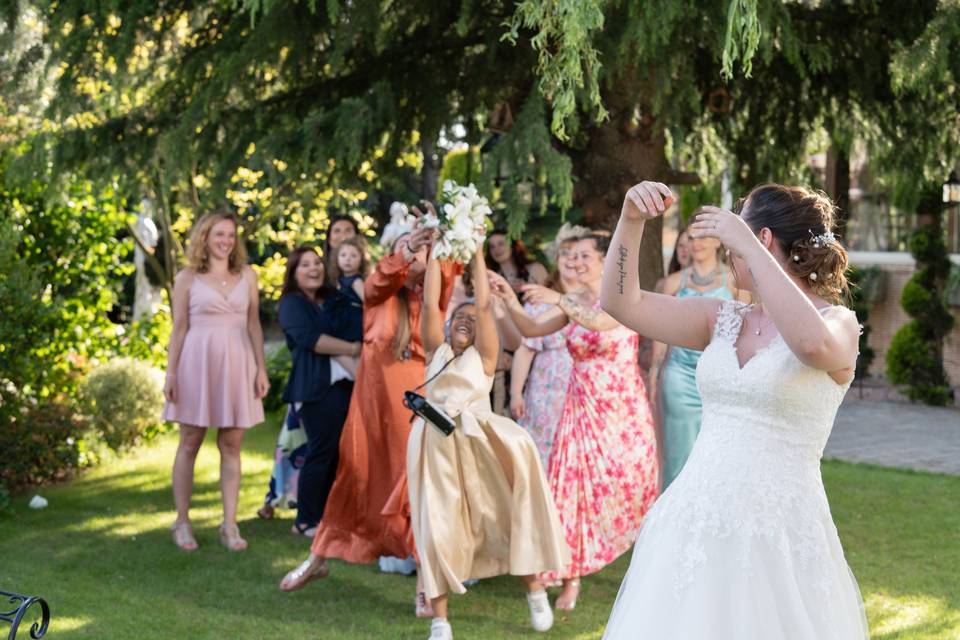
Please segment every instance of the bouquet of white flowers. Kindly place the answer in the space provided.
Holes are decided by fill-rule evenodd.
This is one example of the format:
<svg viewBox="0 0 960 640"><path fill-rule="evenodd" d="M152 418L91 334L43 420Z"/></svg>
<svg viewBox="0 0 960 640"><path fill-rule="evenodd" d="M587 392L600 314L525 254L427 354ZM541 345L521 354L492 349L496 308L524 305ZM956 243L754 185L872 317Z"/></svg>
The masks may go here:
<svg viewBox="0 0 960 640"><path fill-rule="evenodd" d="M443 185L440 211L438 215L428 213L422 218L421 227L440 229L441 235L433 248L433 257L440 259L449 258L462 263L467 263L482 246L488 230L493 227L489 217L492 212L487 199L479 194L473 184L463 187L448 179Z"/></svg>

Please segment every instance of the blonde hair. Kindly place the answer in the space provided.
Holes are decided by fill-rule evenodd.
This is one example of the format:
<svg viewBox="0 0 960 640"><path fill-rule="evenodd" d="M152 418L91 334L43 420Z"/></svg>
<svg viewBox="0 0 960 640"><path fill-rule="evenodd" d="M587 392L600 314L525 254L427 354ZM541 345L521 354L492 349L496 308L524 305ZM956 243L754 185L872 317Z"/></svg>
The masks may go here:
<svg viewBox="0 0 960 640"><path fill-rule="evenodd" d="M206 273L209 269L209 260L207 245L210 231L214 225L224 220L232 221L237 231L237 235L234 247L228 259L228 268L233 273L238 273L246 266L248 258L243 240L240 234L239 220L235 213L225 208L218 208L207 212L195 223L191 231L186 250L186 257L189 268L198 273Z"/></svg>
<svg viewBox="0 0 960 640"><path fill-rule="evenodd" d="M408 292L406 286L402 286L396 294L399 303L398 316L398 323L396 333L392 341L393 353L395 360L402 361L408 349L413 336L413 328L409 318L410 312L410 306L408 296ZM405 232L395 238L392 246L391 251L395 253L400 240L408 236L410 232Z"/></svg>
<svg viewBox="0 0 960 640"><path fill-rule="evenodd" d="M330 256L329 265L330 278L329 279L333 286L337 286L341 274L338 263L338 258L340 250L345 246L351 246L357 249L361 257L361 262L359 266L358 273L364 279L369 275L370 267L370 261L367 249L367 243L365 238L359 234L351 237L343 239L336 249Z"/></svg>

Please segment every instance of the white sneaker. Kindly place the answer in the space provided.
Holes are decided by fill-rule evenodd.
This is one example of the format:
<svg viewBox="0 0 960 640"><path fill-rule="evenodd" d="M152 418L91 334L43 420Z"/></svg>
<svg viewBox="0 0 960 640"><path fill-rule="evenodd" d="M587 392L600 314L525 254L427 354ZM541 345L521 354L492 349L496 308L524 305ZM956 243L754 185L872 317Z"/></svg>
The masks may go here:
<svg viewBox="0 0 960 640"><path fill-rule="evenodd" d="M452 628L447 619L443 618L433 618L431 625L431 634L428 640L453 640Z"/></svg>
<svg viewBox="0 0 960 640"><path fill-rule="evenodd" d="M546 632L552 627L554 618L546 590L542 589L536 592L528 592L527 599L531 617L531 625L534 630L540 632Z"/></svg>
<svg viewBox="0 0 960 640"><path fill-rule="evenodd" d="M380 571L384 573L395 573L409 576L414 574L416 570L416 563L412 557L404 559L390 556L381 556L378 560Z"/></svg>

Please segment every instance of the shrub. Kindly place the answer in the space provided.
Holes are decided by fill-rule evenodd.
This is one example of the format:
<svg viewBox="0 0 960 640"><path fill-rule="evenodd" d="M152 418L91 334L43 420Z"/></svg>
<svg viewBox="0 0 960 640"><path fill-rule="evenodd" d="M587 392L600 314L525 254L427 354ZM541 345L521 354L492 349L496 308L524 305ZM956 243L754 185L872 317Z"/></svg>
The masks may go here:
<svg viewBox="0 0 960 640"><path fill-rule="evenodd" d="M264 409L269 412L277 409L283 406L282 395L285 386L292 366L292 360L290 352L283 343L278 343L269 347L265 354L266 367L270 385L270 390L267 396L263 398Z"/></svg>
<svg viewBox="0 0 960 640"><path fill-rule="evenodd" d="M875 276L879 269L875 267L865 269L852 268L849 275L851 296L850 303L850 308L854 311L861 326L861 332L859 340L859 352L855 369L855 378L860 379L868 375L870 367L875 357L875 350L869 346L869 337L872 330L868 322L869 318L869 305L863 294L862 283Z"/></svg>
<svg viewBox="0 0 960 640"><path fill-rule="evenodd" d="M0 479L0 515L11 515L13 511L12 506L11 495L4 482Z"/></svg>
<svg viewBox="0 0 960 640"><path fill-rule="evenodd" d="M887 352L887 375L894 384L907 385L906 392L910 399L933 405L945 405L953 397L941 364L933 347L923 333L919 322L911 321L899 329L893 337Z"/></svg>
<svg viewBox="0 0 960 640"><path fill-rule="evenodd" d="M36 404L31 400L23 403L17 415L0 430L0 451L4 451L4 464L0 471L0 482L6 485L11 491L28 486L62 480L71 477L77 470L95 464L98 459L97 451L90 445L90 426L88 420L67 400L61 398L48 400Z"/></svg>
<svg viewBox="0 0 960 640"><path fill-rule="evenodd" d="M148 441L166 428L161 418L163 406L163 374L157 369L141 361L127 358L110 361L94 369L80 384L80 395L84 409L90 417L91 424L97 433L112 450L128 449L141 441Z"/></svg>
<svg viewBox="0 0 960 640"><path fill-rule="evenodd" d="M914 231L910 241L910 250L916 260L916 271L905 286L901 298L901 305L913 319L895 334L887 354L887 375L895 384L908 385L907 393L910 398L934 405L950 404L953 394L943 366L943 342L955 322L943 299L943 293L950 271L951 265L939 225L940 205L938 189L931 188L926 193L917 212L932 221Z"/></svg>

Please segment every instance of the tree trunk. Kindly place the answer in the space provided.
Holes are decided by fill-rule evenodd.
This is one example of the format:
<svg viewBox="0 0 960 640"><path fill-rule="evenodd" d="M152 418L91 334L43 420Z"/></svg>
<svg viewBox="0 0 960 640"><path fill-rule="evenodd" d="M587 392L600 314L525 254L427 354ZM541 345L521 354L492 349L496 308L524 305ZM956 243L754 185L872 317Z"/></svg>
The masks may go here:
<svg viewBox="0 0 960 640"><path fill-rule="evenodd" d="M624 196L630 187L643 180L656 180L670 183L675 176L666 160L664 128L661 122L641 114L645 111L624 96L625 91L604 97L610 114L609 119L586 132L588 143L585 148L573 151L571 155L577 180L574 192L574 203L584 211L587 224L592 228L613 230L619 217ZM663 274L662 239L663 217L646 224L641 244L639 276L641 287L651 291Z"/></svg>
<svg viewBox="0 0 960 640"><path fill-rule="evenodd" d="M420 193L422 198L432 201L435 200L437 193L437 184L439 178L440 160L437 156L436 140L436 136L431 136L425 135L422 142L421 147L423 158L423 168L421 174L421 178Z"/></svg>
<svg viewBox="0 0 960 640"><path fill-rule="evenodd" d="M837 216L835 222L834 230L842 240L846 240L846 233L850 215L850 201L849 197L850 183L850 163L848 150L839 145L835 144L830 147L827 159L826 191L834 201L837 207Z"/></svg>

